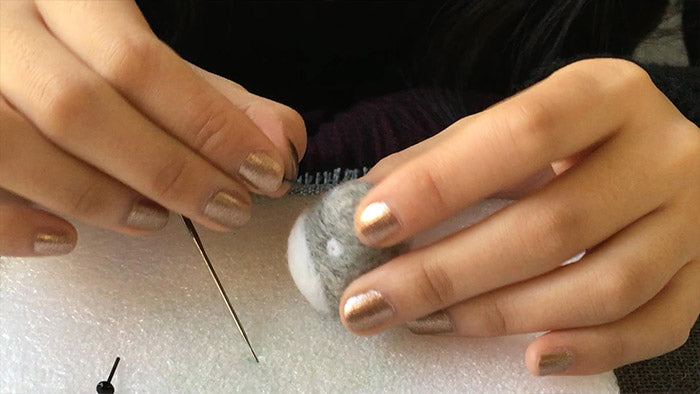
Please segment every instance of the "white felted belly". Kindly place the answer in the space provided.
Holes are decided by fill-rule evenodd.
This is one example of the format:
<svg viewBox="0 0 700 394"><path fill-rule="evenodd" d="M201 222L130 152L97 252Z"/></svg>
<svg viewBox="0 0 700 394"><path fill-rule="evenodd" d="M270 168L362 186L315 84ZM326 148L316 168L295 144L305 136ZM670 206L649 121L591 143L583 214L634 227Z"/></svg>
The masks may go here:
<svg viewBox="0 0 700 394"><path fill-rule="evenodd" d="M533 335L490 339L474 339L416 336L401 327L369 339L355 336L345 331L336 319L320 317L297 290L287 269L286 240L294 220L316 197L291 196L277 201L258 201L251 224L232 233L213 233L198 227L205 246L260 358L260 365L253 362L182 222L174 215L165 230L147 237L127 237L86 226L79 226L80 245L72 255L56 258L32 259L0 258L0 392L94 392L96 383L106 379L115 357L122 357L113 381L117 393L145 392L220 393L235 391L358 391L603 393L618 391L613 372L587 377L532 377L523 364L523 353Z"/></svg>

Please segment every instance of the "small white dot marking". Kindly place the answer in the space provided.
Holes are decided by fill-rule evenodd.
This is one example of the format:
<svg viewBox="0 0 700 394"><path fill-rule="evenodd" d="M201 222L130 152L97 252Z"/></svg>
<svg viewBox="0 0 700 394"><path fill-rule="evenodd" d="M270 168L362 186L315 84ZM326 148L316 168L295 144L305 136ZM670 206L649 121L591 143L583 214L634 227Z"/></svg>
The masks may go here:
<svg viewBox="0 0 700 394"><path fill-rule="evenodd" d="M341 256L344 252L344 248L343 247L335 238L332 238L327 241L326 247L328 255L332 256L333 257L337 257Z"/></svg>

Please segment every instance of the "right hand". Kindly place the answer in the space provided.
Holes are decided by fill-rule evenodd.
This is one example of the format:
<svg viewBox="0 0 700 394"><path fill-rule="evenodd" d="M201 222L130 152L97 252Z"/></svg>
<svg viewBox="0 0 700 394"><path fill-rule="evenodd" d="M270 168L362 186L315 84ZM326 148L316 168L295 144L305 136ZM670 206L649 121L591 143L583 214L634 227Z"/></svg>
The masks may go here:
<svg viewBox="0 0 700 394"><path fill-rule="evenodd" d="M77 238L74 226L56 215L37 209L31 202L97 226L129 234L139 234L163 228L172 209L212 229L227 230L244 223L250 215L250 191L278 197L287 190L282 177L294 177L299 154L305 151L306 137L302 119L293 109L249 93L239 85L189 64L156 38L134 2L128 1L2 1L0 9L0 255L27 256L64 253L72 250Z"/></svg>

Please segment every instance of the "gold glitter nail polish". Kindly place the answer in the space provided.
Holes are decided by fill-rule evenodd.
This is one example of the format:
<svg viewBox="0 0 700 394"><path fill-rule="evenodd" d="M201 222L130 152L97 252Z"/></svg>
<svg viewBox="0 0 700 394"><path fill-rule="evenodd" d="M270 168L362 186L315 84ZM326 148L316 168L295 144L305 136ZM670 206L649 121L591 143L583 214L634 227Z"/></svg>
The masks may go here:
<svg viewBox="0 0 700 394"><path fill-rule="evenodd" d="M73 236L63 233L55 233L44 232L36 234L33 247L35 253L48 256L53 255L61 255L66 254L73 250L75 244L75 240Z"/></svg>
<svg viewBox="0 0 700 394"><path fill-rule="evenodd" d="M429 315L406 323L407 328L413 333L419 335L431 335L451 333L454 331L454 327L450 317L445 311L441 310Z"/></svg>
<svg viewBox="0 0 700 394"><path fill-rule="evenodd" d="M284 168L267 154L262 152L253 152L248 155L239 168L238 173L243 179L256 189L263 192L273 192L279 189L282 183L284 175Z"/></svg>
<svg viewBox="0 0 700 394"><path fill-rule="evenodd" d="M244 199L234 192L228 191L219 191L213 196L207 204L204 210L204 214L210 219L225 227L230 228L237 227L242 225L250 219L250 205Z"/></svg>
<svg viewBox="0 0 700 394"><path fill-rule="evenodd" d="M570 369L574 362L572 353L568 351L563 351L556 353L541 355L538 364L538 375L543 376L560 373L563 373Z"/></svg>
<svg viewBox="0 0 700 394"><path fill-rule="evenodd" d="M169 211L163 207L150 200L144 199L135 202L126 220L126 224L134 228L150 231L158 230L162 228L167 224L169 217Z"/></svg>
<svg viewBox="0 0 700 394"><path fill-rule="evenodd" d="M353 331L365 331L380 325L388 320L393 316L394 312L393 308L377 290L371 290L364 293L348 298L343 308L344 319L348 326Z"/></svg>
<svg viewBox="0 0 700 394"><path fill-rule="evenodd" d="M379 242L398 229L399 224L396 218L395 218L386 204L382 202L374 202L365 207L360 216L357 226L357 232L366 238L372 244Z"/></svg>

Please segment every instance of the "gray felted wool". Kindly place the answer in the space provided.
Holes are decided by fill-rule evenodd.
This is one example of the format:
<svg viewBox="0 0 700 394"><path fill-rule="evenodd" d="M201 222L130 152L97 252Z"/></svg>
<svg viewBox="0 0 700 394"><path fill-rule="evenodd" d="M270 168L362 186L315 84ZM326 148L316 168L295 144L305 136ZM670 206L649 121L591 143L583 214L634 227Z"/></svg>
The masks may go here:
<svg viewBox="0 0 700 394"><path fill-rule="evenodd" d="M354 226L354 214L356 206L364 195L371 189L372 185L361 181L350 181L331 190L313 207L298 218L290 234L288 245L288 263L293 278L298 288L317 311L324 313L337 314L340 298L346 287L356 278L395 257L404 249L403 245L380 249L373 248L363 245L355 235Z"/></svg>

